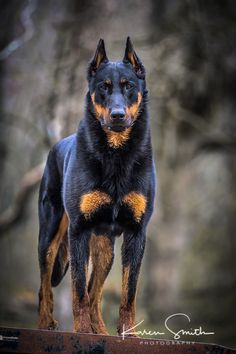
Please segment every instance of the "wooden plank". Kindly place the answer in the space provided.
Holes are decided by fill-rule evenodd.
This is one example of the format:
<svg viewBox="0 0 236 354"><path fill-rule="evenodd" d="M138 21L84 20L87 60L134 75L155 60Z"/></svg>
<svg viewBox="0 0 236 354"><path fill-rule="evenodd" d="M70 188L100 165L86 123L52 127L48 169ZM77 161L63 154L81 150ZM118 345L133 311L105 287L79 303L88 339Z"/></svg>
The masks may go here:
<svg viewBox="0 0 236 354"><path fill-rule="evenodd" d="M190 342L182 342L167 340L146 339L129 337L124 338L117 336L108 336L92 334L78 334L67 332L39 330L11 328L0 328L0 353L41 354L48 353L59 354L63 353L70 354L144 354L148 353L169 354L175 353L180 354L214 354L236 354L235 350L212 344L205 344Z"/></svg>

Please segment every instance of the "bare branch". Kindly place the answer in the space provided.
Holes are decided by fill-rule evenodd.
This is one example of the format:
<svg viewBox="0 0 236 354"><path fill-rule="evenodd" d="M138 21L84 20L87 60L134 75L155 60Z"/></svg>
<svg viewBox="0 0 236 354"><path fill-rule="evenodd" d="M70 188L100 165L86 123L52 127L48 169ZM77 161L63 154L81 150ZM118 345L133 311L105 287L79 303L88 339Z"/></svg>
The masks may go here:
<svg viewBox="0 0 236 354"><path fill-rule="evenodd" d="M20 183L18 191L14 202L12 206L11 206L5 211L0 215L0 233L6 230L12 226L21 218L24 213L27 203L29 197L31 193L41 180L45 164L46 163L42 163L35 167L25 174Z"/></svg>
<svg viewBox="0 0 236 354"><path fill-rule="evenodd" d="M24 44L24 43L28 41L33 37L35 30L34 24L31 18L32 15L36 8L37 1L35 0L28 0L28 4L22 12L20 17L21 19L22 26L24 27L25 31L21 36L11 42L1 51L0 52L0 60L4 60L5 59Z"/></svg>
<svg viewBox="0 0 236 354"><path fill-rule="evenodd" d="M219 136L213 137L215 136L209 136L206 140L202 139L198 145L195 151L195 154L199 154L197 153L204 151L218 152L218 151L230 153L236 153L236 142L229 139L225 139L225 137Z"/></svg>

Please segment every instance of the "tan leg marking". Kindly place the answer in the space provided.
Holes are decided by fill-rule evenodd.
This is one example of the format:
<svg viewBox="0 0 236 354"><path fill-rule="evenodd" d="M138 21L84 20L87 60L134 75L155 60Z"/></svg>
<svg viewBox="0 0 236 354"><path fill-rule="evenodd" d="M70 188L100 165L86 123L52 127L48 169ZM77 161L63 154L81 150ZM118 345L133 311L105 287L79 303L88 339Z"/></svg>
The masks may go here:
<svg viewBox="0 0 236 354"><path fill-rule="evenodd" d="M39 293L39 317L38 328L43 329L53 329L57 327L57 322L53 318L53 296L51 284L51 280L53 268L56 256L61 242L62 242L63 238L66 233L68 226L68 219L66 214L64 213L60 222L58 230L51 243L48 249L46 257L46 268L41 274L41 285Z"/></svg>
<svg viewBox="0 0 236 354"><path fill-rule="evenodd" d="M75 282L72 277L72 306L73 310L74 326L74 332L83 333L92 333L91 321L90 317L89 304L89 298L87 288L88 290L88 265L86 265L84 271L85 271L86 281L85 294L82 300L82 302L80 299L78 295L78 291L77 291L75 286Z"/></svg>
<svg viewBox="0 0 236 354"><path fill-rule="evenodd" d="M101 302L103 286L112 264L113 258L113 252L111 243L108 237L99 235L100 236L92 235L90 242L90 251L93 267L89 287L90 309L90 313L93 331L94 333L103 334L108 334L107 330L102 318L101 311Z"/></svg>
<svg viewBox="0 0 236 354"><path fill-rule="evenodd" d="M112 201L111 197L107 194L103 192L99 191L93 191L88 193L87 193L82 196L80 202L80 209L81 211L84 215L86 219L90 218L91 214L93 213L102 206L106 204L110 204Z"/></svg>
<svg viewBox="0 0 236 354"><path fill-rule="evenodd" d="M123 201L123 203L128 205L131 209L133 211L134 217L137 222L140 222L143 214L145 213L147 201L145 196L140 193L135 192L131 192L125 196L122 201Z"/></svg>
<svg viewBox="0 0 236 354"><path fill-rule="evenodd" d="M64 237L63 237L61 242L60 245L58 252L60 259L61 266L62 270L62 273L64 273L67 265L68 265L69 259L69 250L68 237L67 232Z"/></svg>
<svg viewBox="0 0 236 354"><path fill-rule="evenodd" d="M131 328L135 325L135 313L136 293L133 302L132 303L128 303L128 283L130 270L128 265L127 267L123 267L122 278L122 288L121 301L119 313L118 333L120 336L122 332Z"/></svg>

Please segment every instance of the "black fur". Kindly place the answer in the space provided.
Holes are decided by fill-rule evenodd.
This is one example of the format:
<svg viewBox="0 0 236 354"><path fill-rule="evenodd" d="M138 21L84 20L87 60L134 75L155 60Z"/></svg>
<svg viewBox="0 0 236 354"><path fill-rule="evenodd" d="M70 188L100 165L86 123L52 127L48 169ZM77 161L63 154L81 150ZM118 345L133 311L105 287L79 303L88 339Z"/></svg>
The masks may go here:
<svg viewBox="0 0 236 354"><path fill-rule="evenodd" d="M155 171L152 154L149 119L147 109L147 94L144 67L134 51L131 43L128 38L124 60L119 62L110 62L107 58L103 41L100 41L96 54L88 69L88 77L89 91L86 97L86 107L84 117L80 123L77 133L66 138L57 143L50 151L40 189L39 206L40 231L39 240L39 257L41 270L44 266L46 252L55 234L63 213L66 211L69 219L69 229L68 233L70 248L71 266L73 275L76 279L77 289L80 300L85 294L85 282L84 265L88 262L89 254L89 240L92 232L98 235L105 234L111 239L123 233L122 260L124 266L130 265L129 290L129 301L132 302L135 294L137 279L144 251L147 225L153 210L155 186ZM103 205L87 220L79 208L82 195L97 190L104 192L112 198L112 203ZM142 194L147 200L146 210L140 221L135 220L133 212L128 205L122 202L123 197L133 191ZM121 132L131 126L129 138L122 146L115 148L109 145L106 130L113 132ZM111 121L110 115L105 122L104 117L97 117L91 96L94 92L95 103L103 106L111 114L114 110L118 111L119 121ZM137 102L137 94L141 93L141 101L136 119L130 118L123 121L120 113L126 108ZM64 275L67 268L60 267L60 255L57 256L52 277L52 285L57 285ZM124 84L119 83L122 78L128 79ZM108 78L112 82L108 84L104 83Z"/></svg>

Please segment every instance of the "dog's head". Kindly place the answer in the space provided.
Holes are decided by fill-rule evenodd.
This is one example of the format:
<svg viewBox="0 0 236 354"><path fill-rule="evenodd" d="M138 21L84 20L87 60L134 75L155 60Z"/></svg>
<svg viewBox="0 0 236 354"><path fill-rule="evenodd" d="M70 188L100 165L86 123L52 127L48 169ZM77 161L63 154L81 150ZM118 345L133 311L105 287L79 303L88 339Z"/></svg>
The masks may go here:
<svg viewBox="0 0 236 354"><path fill-rule="evenodd" d="M127 38L125 53L123 61L112 62L108 60L105 49L104 41L100 38L95 55L89 66L88 71L89 92L92 102L93 110L102 127L105 131L118 132L122 132L131 127L138 118L144 93L146 92L145 87L145 69L133 48L130 38Z"/></svg>

